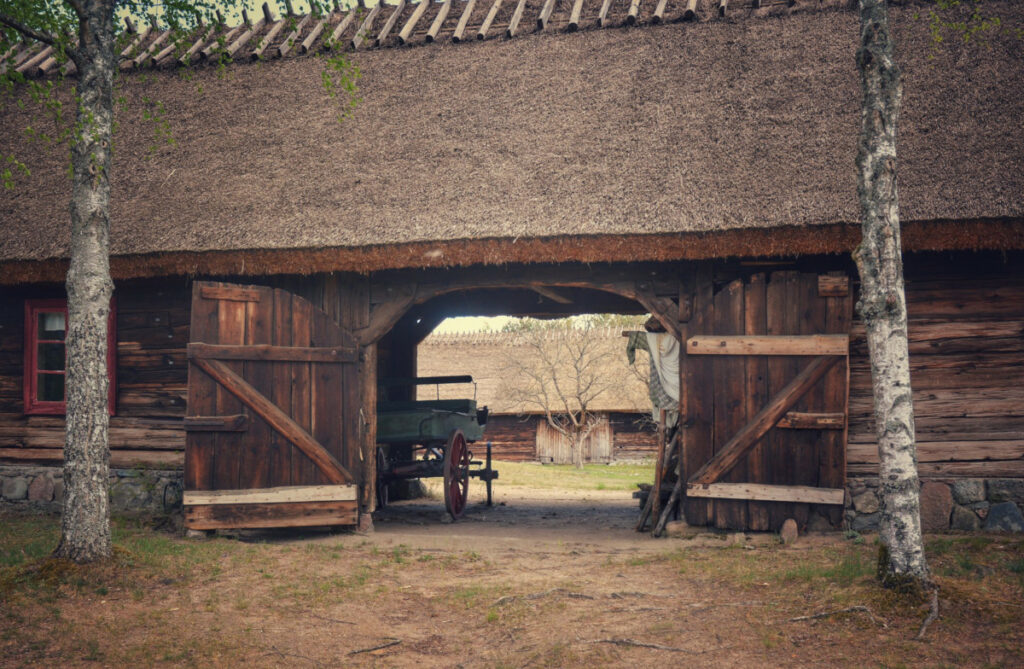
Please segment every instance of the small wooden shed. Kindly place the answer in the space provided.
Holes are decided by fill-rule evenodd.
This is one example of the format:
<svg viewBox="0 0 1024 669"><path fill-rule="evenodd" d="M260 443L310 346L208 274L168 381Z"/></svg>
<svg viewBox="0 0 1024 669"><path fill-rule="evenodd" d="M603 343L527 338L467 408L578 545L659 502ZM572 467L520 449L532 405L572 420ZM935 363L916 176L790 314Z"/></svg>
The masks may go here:
<svg viewBox="0 0 1024 669"><path fill-rule="evenodd" d="M225 73L202 63L182 78L176 57L147 36L126 57L112 189L111 268L116 285L110 438L112 466L184 471L190 527L250 527L355 522L372 510L377 378L414 375L416 345L447 315L651 313L685 345L681 383L688 522L734 528L777 529L781 518L842 520L843 490L877 476L869 370L849 254L859 240L854 159L860 100L854 61L858 17L842 3L824 4L533 3L515 4L412 4L306 21L294 36L274 18L227 45L234 61ZM891 16L906 88L900 142L901 205L920 475L927 481L1024 479L1024 59L1018 41L995 37L987 50L956 44L937 50L913 7L892 7ZM0 139L32 172L0 197L0 477L60 464L62 440L62 288L68 251L66 155L61 148L27 140L21 130L39 122L30 106L0 106ZM361 103L344 124L320 87L321 63L294 45L316 50L327 36L346 41L361 69ZM161 100L177 145L153 150L143 109ZM985 11L1011 22L1024 20L1019 4L985 0ZM50 73L31 46L16 58L31 76Z"/></svg>

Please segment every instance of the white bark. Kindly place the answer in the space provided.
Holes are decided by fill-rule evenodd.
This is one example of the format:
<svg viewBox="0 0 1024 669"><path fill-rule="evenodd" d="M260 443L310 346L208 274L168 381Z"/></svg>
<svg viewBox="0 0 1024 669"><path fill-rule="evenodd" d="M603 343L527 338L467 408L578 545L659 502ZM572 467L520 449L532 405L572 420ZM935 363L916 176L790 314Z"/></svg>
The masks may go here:
<svg viewBox="0 0 1024 669"><path fill-rule="evenodd" d="M83 2L80 17L79 45L72 54L78 71L76 127L72 140L71 259L66 281L69 316L67 339L67 405L64 459L64 494L61 539L54 555L83 563L110 557L111 549L108 496L109 457L108 432L107 326L112 287L109 269L109 188L111 134L113 115L113 82L116 69L113 1L101 2Z"/></svg>
<svg viewBox="0 0 1024 669"><path fill-rule="evenodd" d="M862 123L858 155L858 195L861 208L863 241L853 254L863 283L858 308L866 327L872 374L882 508L881 535L884 547L878 573L885 585L915 589L931 586L922 540L914 424L907 339L907 319L902 266L898 204L896 142L902 91L899 70L893 58L885 0L860 0L861 44L857 57L863 92Z"/></svg>

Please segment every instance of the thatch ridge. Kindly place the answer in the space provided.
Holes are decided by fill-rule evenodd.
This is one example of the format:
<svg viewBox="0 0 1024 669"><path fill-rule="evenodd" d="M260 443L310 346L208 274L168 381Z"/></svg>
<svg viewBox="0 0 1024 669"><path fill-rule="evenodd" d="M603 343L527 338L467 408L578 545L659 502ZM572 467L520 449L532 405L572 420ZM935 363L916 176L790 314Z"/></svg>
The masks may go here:
<svg viewBox="0 0 1024 669"><path fill-rule="evenodd" d="M470 50L451 44L429 49L383 49L359 54L364 102L343 126L318 88L319 69L307 59L288 59L218 72L199 69L188 79L164 72L124 79L128 111L122 114L113 174L112 237L114 276L352 271L512 262L607 261L848 252L857 242L854 158L860 101L853 59L857 19L849 12L812 12L756 21L727 21L489 40ZM988 49L950 45L933 54L926 23L912 19L913 9L891 10L906 90L900 140L902 209L908 250L1024 247L1024 64L1019 41L994 39ZM19 131L31 117L9 105L0 111L0 134L29 165L33 175L0 197L0 283L60 279L67 237L67 195L63 150L24 142ZM163 100L178 146L150 151L152 128L135 116L148 100ZM1021 5L985 4L1008 21L1024 21Z"/></svg>

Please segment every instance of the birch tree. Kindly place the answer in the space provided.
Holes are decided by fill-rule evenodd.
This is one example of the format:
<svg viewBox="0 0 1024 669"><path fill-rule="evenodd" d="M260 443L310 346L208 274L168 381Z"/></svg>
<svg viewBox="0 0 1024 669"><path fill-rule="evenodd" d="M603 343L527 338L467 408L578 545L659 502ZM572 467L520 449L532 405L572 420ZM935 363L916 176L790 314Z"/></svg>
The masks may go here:
<svg viewBox="0 0 1024 669"><path fill-rule="evenodd" d="M934 589L925 556L920 519L920 503L907 334L907 316L902 264L897 179L897 130L902 98L900 72L895 60L885 0L860 0L860 44L856 58L860 73L863 99L857 160L859 205L861 210L862 240L854 254L862 285L858 309L866 327L873 386L875 423L879 457L879 479L882 507L879 577L884 586L921 593Z"/></svg>

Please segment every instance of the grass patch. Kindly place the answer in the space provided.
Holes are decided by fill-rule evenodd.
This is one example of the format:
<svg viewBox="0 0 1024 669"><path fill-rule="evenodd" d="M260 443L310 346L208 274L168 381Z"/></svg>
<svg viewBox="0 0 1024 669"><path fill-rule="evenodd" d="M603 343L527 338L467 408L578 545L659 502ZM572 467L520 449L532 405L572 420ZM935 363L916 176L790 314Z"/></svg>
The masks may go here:
<svg viewBox="0 0 1024 669"><path fill-rule="evenodd" d="M503 487L520 487L581 490L635 491L638 483L652 482L654 474L654 462L622 464L586 464L581 471L572 465L559 465L497 461L494 466L500 473L499 485Z"/></svg>

